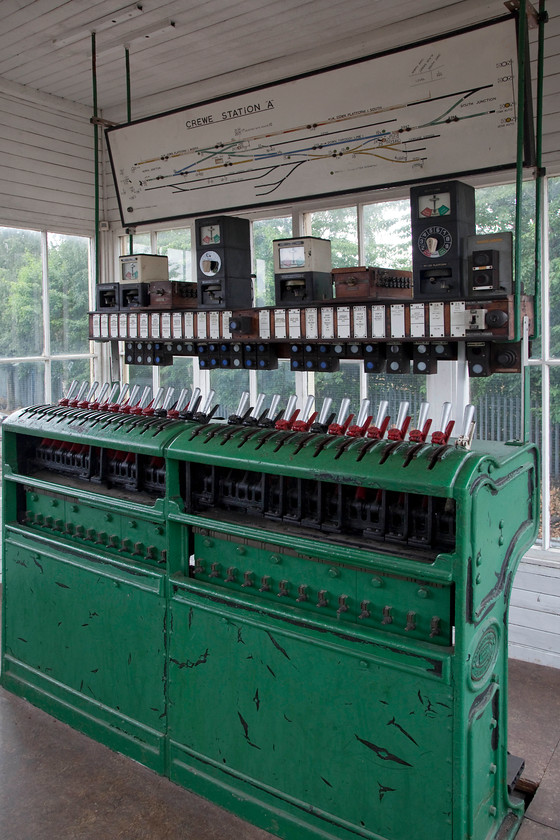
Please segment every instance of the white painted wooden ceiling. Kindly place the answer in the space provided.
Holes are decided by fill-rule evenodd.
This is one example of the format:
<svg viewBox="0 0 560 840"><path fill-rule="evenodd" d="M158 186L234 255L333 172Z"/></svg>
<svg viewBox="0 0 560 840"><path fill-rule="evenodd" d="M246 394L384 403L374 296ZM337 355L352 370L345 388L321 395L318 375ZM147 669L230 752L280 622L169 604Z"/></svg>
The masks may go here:
<svg viewBox="0 0 560 840"><path fill-rule="evenodd" d="M145 116L368 55L500 16L507 12L503 0L142 0L138 4L121 0L0 0L0 79L87 105L92 106L92 32L96 33L97 90L98 106L105 118L120 122L127 121L125 47L129 48L132 109L132 118ZM545 108L548 131L560 131L560 0L547 0L551 20L547 27L547 67L545 83Z"/></svg>
<svg viewBox="0 0 560 840"><path fill-rule="evenodd" d="M216 95L368 54L460 26L501 15L506 11L501 0L203 0L143 0L139 4L116 0L0 0L0 77L84 104L92 103L91 33L96 31L99 108L120 109L126 100L125 46L129 46L133 102L150 98L155 104L160 93L178 88L192 88L194 101L198 100L197 89Z"/></svg>

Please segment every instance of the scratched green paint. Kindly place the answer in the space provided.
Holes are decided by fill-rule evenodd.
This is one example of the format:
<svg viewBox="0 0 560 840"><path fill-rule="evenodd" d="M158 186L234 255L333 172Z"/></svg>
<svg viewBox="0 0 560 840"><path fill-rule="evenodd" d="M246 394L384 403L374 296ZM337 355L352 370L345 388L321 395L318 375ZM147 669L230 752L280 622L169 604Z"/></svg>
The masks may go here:
<svg viewBox="0 0 560 840"><path fill-rule="evenodd" d="M55 408L18 412L4 424L3 629L2 684L90 735L287 840L509 840L519 828L522 809L507 793L507 613L513 573L538 527L538 457L532 445L477 444L470 452L451 447L435 460L436 447L354 443L340 450L341 440L190 424L73 413ZM457 533L454 550L402 552L398 544L379 544L232 514L228 509L190 510L186 464L227 468L427 495L455 502ZM165 459L167 480L161 493L134 495L96 480L69 480L53 470L33 475L27 456L44 438Z"/></svg>

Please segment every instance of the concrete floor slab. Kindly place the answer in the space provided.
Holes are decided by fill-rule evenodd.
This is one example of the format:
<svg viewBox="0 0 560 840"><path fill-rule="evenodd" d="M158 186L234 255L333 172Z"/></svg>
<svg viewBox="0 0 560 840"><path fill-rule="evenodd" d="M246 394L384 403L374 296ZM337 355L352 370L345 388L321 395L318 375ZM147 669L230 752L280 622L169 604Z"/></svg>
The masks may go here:
<svg viewBox="0 0 560 840"><path fill-rule="evenodd" d="M113 752L10 693L0 690L0 837L4 840L138 840L273 840L273 835L258 829L125 757ZM516 661L510 661L510 751L527 760L524 778L542 782L517 836L517 840L560 840L560 745L560 671Z"/></svg>
<svg viewBox="0 0 560 840"><path fill-rule="evenodd" d="M560 741L560 670L509 659L509 684L508 747L511 753L525 759L525 768L521 777L539 784Z"/></svg>
<svg viewBox="0 0 560 840"><path fill-rule="evenodd" d="M53 718L20 698L0 689L0 837L4 840L113 840L242 840L275 840L271 835L252 826L221 808L187 791L129 759L110 750Z"/></svg>

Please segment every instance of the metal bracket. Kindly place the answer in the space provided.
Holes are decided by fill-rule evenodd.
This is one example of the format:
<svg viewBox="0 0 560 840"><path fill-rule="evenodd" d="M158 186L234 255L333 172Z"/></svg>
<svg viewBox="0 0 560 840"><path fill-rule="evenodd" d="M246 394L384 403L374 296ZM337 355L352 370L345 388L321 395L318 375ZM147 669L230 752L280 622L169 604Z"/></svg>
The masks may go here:
<svg viewBox="0 0 560 840"><path fill-rule="evenodd" d="M537 28L539 24L539 14L531 2L526 2L526 14L529 28L532 29ZM519 12L520 6L520 0L505 0L504 4L510 13L515 13Z"/></svg>
<svg viewBox="0 0 560 840"><path fill-rule="evenodd" d="M99 117L93 116L90 119L90 124L107 128L113 127L119 124Z"/></svg>

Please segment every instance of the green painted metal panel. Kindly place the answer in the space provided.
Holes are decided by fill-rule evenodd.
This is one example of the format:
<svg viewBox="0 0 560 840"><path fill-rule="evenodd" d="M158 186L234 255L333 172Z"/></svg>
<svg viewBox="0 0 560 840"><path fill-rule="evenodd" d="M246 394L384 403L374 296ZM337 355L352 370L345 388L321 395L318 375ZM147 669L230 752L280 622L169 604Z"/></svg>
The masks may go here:
<svg viewBox="0 0 560 840"><path fill-rule="evenodd" d="M212 424L204 425L37 406L14 415L3 425L4 593L2 683L76 727L288 840L404 840L510 840L517 830L523 808L507 792L507 614L512 580L520 557L535 537L538 525L538 455L532 445L479 444L470 451L451 445L376 442Z"/></svg>
<svg viewBox="0 0 560 840"><path fill-rule="evenodd" d="M47 709L59 704L59 716L66 720L64 707L68 705L79 711L88 729L92 721L99 721L96 736L110 746L122 749L123 738L130 743L126 751L163 772L163 736L165 729L165 618L166 606L163 574L115 566L108 561L82 554L63 553L49 542L23 538L14 533L6 539L3 587L5 591L4 616L5 647L3 681L25 695L30 691L33 699L41 705L40 693L44 693Z"/></svg>
<svg viewBox="0 0 560 840"><path fill-rule="evenodd" d="M179 766L170 772L180 778L181 761L203 762L218 784L225 773L231 785L235 779L242 793L285 800L302 821L313 825L315 813L330 833L339 829L365 837L410 838L410 803L415 807L415 840L442 840L449 837L452 806L452 767L453 689L429 667L405 667L403 663L396 664L389 645L376 647L374 657L358 639L329 637L324 629L301 625L296 631L292 625L261 616L257 610L213 604L211 596L178 590L172 604L173 630L170 641L170 694L177 699L169 708L169 730L173 754Z"/></svg>
<svg viewBox="0 0 560 840"><path fill-rule="evenodd" d="M280 546L224 538L210 529L195 528L193 541L194 563L191 572L194 579L235 592L255 592L267 601L278 603L279 599L296 606L301 611L336 619L342 623L357 624L372 628L382 625L390 632L443 645L451 645L453 588L434 582L422 574L422 566L417 566L415 576L410 578L339 562L333 558L329 560L287 551Z"/></svg>

